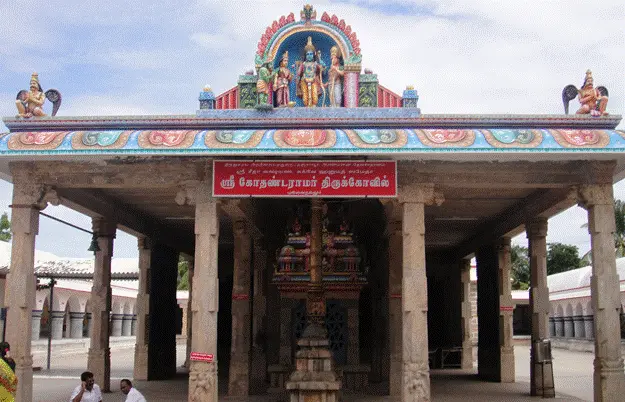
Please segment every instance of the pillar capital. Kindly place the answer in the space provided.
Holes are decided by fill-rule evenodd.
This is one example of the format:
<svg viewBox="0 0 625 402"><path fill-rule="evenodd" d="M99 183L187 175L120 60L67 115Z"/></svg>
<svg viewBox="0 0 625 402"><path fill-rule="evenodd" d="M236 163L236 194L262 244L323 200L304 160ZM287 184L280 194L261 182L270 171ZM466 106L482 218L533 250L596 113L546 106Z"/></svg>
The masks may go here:
<svg viewBox="0 0 625 402"><path fill-rule="evenodd" d="M150 250L152 247L152 243L150 239L150 238L141 236L143 237L137 237L138 245L138 249L139 251L144 250Z"/></svg>
<svg viewBox="0 0 625 402"><path fill-rule="evenodd" d="M436 190L434 184L413 183L400 186L398 194L398 201L401 203L421 203L427 205L433 205L440 206L444 201L444 196L442 192Z"/></svg>
<svg viewBox="0 0 625 402"><path fill-rule="evenodd" d="M233 230L235 238L239 237L246 236L249 234L248 229L248 225L246 221L244 220L238 220L234 222L233 223Z"/></svg>
<svg viewBox="0 0 625 402"><path fill-rule="evenodd" d="M528 239L538 237L547 237L548 222L547 218L541 218L535 218L530 221L526 223L526 231Z"/></svg>
<svg viewBox="0 0 625 402"><path fill-rule="evenodd" d="M496 242L496 247L498 251L502 251L508 249L508 251L511 247L511 238L506 236L499 238Z"/></svg>
<svg viewBox="0 0 625 402"><path fill-rule="evenodd" d="M98 237L105 237L114 239L116 234L117 226L116 222L114 220L102 217L97 217L92 219L92 226L94 234Z"/></svg>
<svg viewBox="0 0 625 402"><path fill-rule="evenodd" d="M612 184L594 184L590 185L585 185L579 186L577 190L578 196L578 205L584 209L588 209L596 205L613 205L614 201Z"/></svg>
<svg viewBox="0 0 625 402"><path fill-rule="evenodd" d="M195 205L198 186L200 182L196 180L189 180L183 182L179 184L179 191L176 193L175 200L176 203L181 206L186 205Z"/></svg>

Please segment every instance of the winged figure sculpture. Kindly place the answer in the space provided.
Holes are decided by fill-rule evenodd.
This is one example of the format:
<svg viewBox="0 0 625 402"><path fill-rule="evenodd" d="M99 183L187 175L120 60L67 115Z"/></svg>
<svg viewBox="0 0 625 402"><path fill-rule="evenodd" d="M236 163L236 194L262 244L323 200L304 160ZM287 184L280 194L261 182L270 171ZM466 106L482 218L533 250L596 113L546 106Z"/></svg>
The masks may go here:
<svg viewBox="0 0 625 402"><path fill-rule="evenodd" d="M565 113L569 114L569 102L578 97L581 107L576 112L576 114L590 114L593 116L607 115L606 109L609 95L607 88L600 86L595 88L593 85L592 71L588 70L583 84L579 90L573 85L567 85L563 90L562 97Z"/></svg>
<svg viewBox="0 0 625 402"><path fill-rule="evenodd" d="M39 82L38 75L37 73L33 73L30 82L30 90L20 90L17 95L16 100L16 106L18 110L18 116L27 118L32 117L47 116L43 111L43 105L46 99L51 102L53 106L51 115L55 117L60 107L62 99L61 93L55 89L50 89L44 92Z"/></svg>

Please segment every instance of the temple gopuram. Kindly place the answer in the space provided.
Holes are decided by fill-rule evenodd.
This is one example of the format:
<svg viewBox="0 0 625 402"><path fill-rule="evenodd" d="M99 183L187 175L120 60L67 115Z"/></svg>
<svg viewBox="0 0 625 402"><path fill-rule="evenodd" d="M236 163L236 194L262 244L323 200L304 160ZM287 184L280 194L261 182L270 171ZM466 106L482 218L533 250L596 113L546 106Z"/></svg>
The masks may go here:
<svg viewBox="0 0 625 402"><path fill-rule="evenodd" d="M92 326L88 367L105 392L110 389L110 268L117 229L138 237L140 280L133 379L162 381L176 376L176 333L171 323L176 313L177 266L181 253L191 257L189 364L188 401L217 401L222 396L265 395L264 400L337 401L344 395L389 395L395 400L415 402L436 399L429 380L440 367L441 357L460 370L473 370L475 346L471 343L470 260L476 257L478 334L476 373L482 381L515 382L515 359L530 359L531 395L555 397L549 326L549 294L546 265L548 218L578 203L587 210L592 248L592 303L595 339L594 389L595 401L618 401L625 392L625 381L619 329L619 285L614 256L613 183L625 177L625 131L615 129L622 119L609 111L607 88L594 86L592 72L586 72L583 87L567 86L563 91L564 113L552 115L429 115L418 108L419 93L412 86L398 94L383 86L384 78L363 69L359 37L346 20L306 5L300 12L282 16L260 32L254 70L232 78L232 89L216 96L208 86L199 93L199 109L190 115L138 116L63 116L61 89L44 91L34 73L28 89L17 93L17 116L2 119L10 132L0 135L0 176L13 183L12 218L13 245L6 303L8 311L6 336L17 365L17 402L32 401L31 315L34 307L34 253L40 213L49 203L66 206L92 217L96 242L94 280L91 296ZM530 272L531 356L515 356L512 339L511 238L525 231L529 242ZM575 114L568 115L569 102L581 103Z"/></svg>

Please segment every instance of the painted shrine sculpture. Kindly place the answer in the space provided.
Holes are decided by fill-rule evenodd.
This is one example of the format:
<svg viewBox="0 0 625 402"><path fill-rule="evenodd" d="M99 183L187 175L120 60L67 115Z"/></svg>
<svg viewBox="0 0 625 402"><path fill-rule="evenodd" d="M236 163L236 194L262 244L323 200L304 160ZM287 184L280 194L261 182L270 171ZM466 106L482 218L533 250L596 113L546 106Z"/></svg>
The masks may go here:
<svg viewBox="0 0 625 402"><path fill-rule="evenodd" d="M30 82L29 90L20 90L17 95L16 100L16 105L18 112L18 116L25 118L47 116L43 111L43 105L46 99L53 103L53 107L52 116L55 116L61 104L61 96L60 92L54 89L50 89L44 93L39 81L38 75L36 72L32 74Z"/></svg>
<svg viewBox="0 0 625 402"><path fill-rule="evenodd" d="M562 95L565 111L568 115L569 102L577 97L581 105L580 109L576 110L576 114L589 114L592 116L599 116L608 114L605 110L607 106L608 98L608 91L605 87L601 86L594 88L594 82L591 70L587 70L583 84L579 90L573 85L569 85L564 88Z"/></svg>
<svg viewBox="0 0 625 402"><path fill-rule="evenodd" d="M322 79L322 75L325 69L325 64L320 57L320 53L317 53L315 47L312 42L312 37L308 36L308 41L305 47L305 52L304 61L299 64L297 68L297 96L301 98L305 107L316 107L320 96L325 90Z"/></svg>
<svg viewBox="0 0 625 402"><path fill-rule="evenodd" d="M341 64L341 57L340 50L337 46L333 46L330 51L331 57L331 65L328 74L328 83L325 85L329 86L330 100L330 105L333 107L338 107L342 106L343 90L343 80L344 74L343 67Z"/></svg>
<svg viewBox="0 0 625 402"><path fill-rule="evenodd" d="M271 100L272 86L273 81L276 73L272 71L271 60L267 60L258 71L258 79L256 83L257 95L258 98L257 103L257 108L272 108Z"/></svg>
<svg viewBox="0 0 625 402"><path fill-rule="evenodd" d="M274 86L274 90L276 94L276 104L280 107L290 106L290 102L289 85L294 76L288 67L288 51L284 53L284 54L280 62L278 70L275 73Z"/></svg>

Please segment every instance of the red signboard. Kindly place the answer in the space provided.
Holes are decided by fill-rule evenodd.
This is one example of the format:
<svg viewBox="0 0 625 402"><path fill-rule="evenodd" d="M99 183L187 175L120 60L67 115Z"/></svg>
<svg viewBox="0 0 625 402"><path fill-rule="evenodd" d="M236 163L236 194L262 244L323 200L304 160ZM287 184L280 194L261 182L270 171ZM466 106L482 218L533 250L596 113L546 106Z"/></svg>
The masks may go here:
<svg viewBox="0 0 625 402"><path fill-rule="evenodd" d="M209 363L213 362L214 358L214 354L210 354L195 352L191 352L190 355L190 360L195 361L209 362Z"/></svg>
<svg viewBox="0 0 625 402"><path fill-rule="evenodd" d="M382 198L397 196L396 161L214 161L213 170L213 193L215 197L305 197L309 198L320 197L363 198L368 197Z"/></svg>

